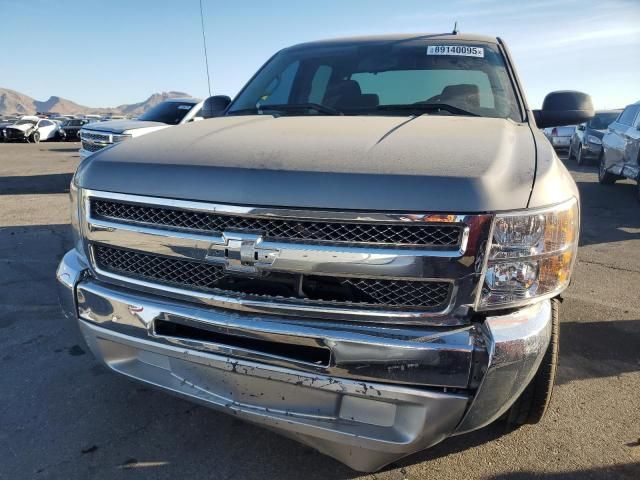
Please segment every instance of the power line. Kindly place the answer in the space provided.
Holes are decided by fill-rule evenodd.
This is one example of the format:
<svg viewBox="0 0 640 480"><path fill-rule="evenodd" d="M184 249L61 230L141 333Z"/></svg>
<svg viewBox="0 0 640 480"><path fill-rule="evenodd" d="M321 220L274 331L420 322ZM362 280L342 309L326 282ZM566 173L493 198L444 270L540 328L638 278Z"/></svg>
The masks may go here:
<svg viewBox="0 0 640 480"><path fill-rule="evenodd" d="M201 23L204 51L205 62L207 78L208 86L209 96L211 96L211 83L209 69L207 50L206 38L204 24L203 11L202 0L199 0L200 7Z"/></svg>

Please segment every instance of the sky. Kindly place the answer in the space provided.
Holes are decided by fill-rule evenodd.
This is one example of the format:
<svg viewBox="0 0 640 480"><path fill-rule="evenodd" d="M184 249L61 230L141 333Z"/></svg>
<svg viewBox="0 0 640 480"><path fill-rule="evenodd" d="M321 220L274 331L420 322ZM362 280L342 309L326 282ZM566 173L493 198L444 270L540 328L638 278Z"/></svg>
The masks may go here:
<svg viewBox="0 0 640 480"><path fill-rule="evenodd" d="M213 93L233 96L268 58L281 48L305 41L355 35L426 32L439 33L451 31L456 20L461 32L501 36L509 46L531 107L538 108L547 92L572 88L591 94L596 108L616 108L640 100L640 0L449 0L445 1L415 0L301 0L239 1L203 0L205 28ZM0 87L10 88L40 100L56 95L92 107L108 107L141 101L156 91L182 91L198 97L208 96L198 0L0 0Z"/></svg>

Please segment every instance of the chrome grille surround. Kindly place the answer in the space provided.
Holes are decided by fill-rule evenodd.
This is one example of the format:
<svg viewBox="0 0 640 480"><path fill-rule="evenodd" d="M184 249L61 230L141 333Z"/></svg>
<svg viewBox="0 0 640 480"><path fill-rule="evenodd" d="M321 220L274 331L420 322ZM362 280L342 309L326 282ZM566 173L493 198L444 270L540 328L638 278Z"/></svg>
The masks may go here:
<svg viewBox="0 0 640 480"><path fill-rule="evenodd" d="M81 141L81 148L86 151L91 152L96 152L113 143L111 134L94 132L89 130L81 129L80 130L78 135Z"/></svg>
<svg viewBox="0 0 640 480"><path fill-rule="evenodd" d="M81 130L81 138L88 141L95 142L108 143L112 143L111 139L111 135L107 134L100 133L96 133L89 131L85 130Z"/></svg>
<svg viewBox="0 0 640 480"><path fill-rule="evenodd" d="M82 226L85 250L89 256L93 273L97 279L125 287L215 307L254 313L378 323L434 325L460 325L469 323L469 312L478 290L479 273L492 219L490 214L462 215L299 210L282 208L236 206L85 190L81 190ZM165 283L143 276L101 268L95 256L94 246L100 245L188 261L223 265L230 275L244 277L280 274L298 274L302 279L312 275L341 279L353 288L382 292L381 285L394 285L387 293L402 296L398 286L421 283L448 284L447 300L437 308L423 306L395 307L387 304L365 305L361 303L315 302L305 298L290 298L237 294L214 289L205 290L181 283ZM135 223L92 215L92 199L179 210L257 219L339 223L428 225L434 223L454 225L461 230L459 246L435 246L341 243L314 243L310 241L272 240L248 232L208 232L182 229L147 223ZM252 267L231 271L230 258L232 250L238 254L236 262L240 264L249 257ZM252 246L247 257L244 248L245 242Z"/></svg>

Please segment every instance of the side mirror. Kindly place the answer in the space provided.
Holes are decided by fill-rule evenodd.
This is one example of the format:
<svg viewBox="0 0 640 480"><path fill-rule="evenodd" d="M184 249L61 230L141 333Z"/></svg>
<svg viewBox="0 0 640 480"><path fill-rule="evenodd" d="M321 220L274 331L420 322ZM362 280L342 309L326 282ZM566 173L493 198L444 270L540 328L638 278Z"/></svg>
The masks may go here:
<svg viewBox="0 0 640 480"><path fill-rule="evenodd" d="M581 124L577 126L577 129L582 131L586 130L586 126L585 124Z"/></svg>
<svg viewBox="0 0 640 480"><path fill-rule="evenodd" d="M201 112L201 116L206 119L209 118L213 118L222 115L231 102L231 97L224 95L217 95L209 97L205 100Z"/></svg>
<svg viewBox="0 0 640 480"><path fill-rule="evenodd" d="M590 96L584 93L576 91L557 91L549 94L545 97L541 110L533 110L536 125L540 128L556 126L570 125L585 122L591 119L595 114L591 98Z"/></svg>

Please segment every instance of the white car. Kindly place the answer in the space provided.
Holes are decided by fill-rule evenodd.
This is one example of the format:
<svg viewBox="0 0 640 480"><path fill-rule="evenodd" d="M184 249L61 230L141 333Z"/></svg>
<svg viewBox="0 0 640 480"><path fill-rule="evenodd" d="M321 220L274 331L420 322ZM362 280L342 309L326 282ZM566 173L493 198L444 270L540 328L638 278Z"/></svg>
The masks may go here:
<svg viewBox="0 0 640 480"><path fill-rule="evenodd" d="M85 158L94 153L108 146L131 138L140 136L172 126L203 119L199 115L204 102L195 98L177 98L163 101L134 120L120 120L92 123L82 128L80 132L81 145L80 154L81 158Z"/></svg>
<svg viewBox="0 0 640 480"><path fill-rule="evenodd" d="M60 126L54 121L47 119L43 119L36 116L24 116L12 125L5 127L2 131L5 141L25 141L35 143L46 140L50 140L58 138Z"/></svg>

